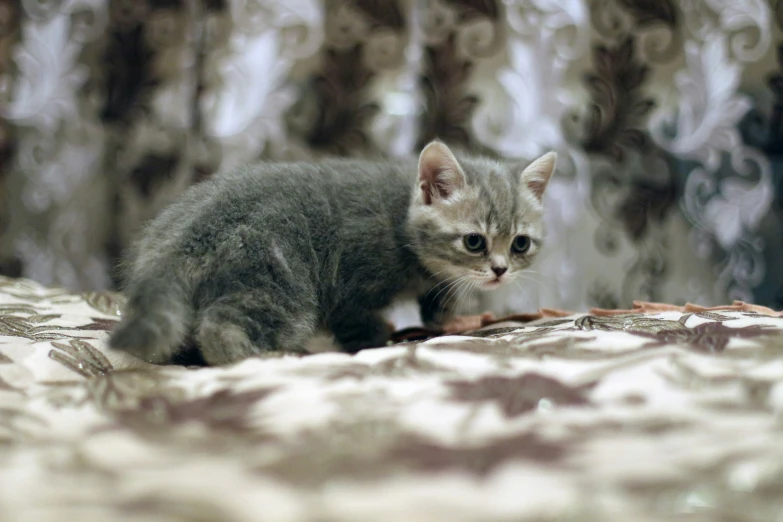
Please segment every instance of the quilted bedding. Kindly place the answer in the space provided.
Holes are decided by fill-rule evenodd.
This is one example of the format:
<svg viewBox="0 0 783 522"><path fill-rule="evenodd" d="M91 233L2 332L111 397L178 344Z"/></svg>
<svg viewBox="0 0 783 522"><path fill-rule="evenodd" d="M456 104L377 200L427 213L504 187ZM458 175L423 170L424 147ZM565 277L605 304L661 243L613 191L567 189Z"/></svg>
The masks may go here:
<svg viewBox="0 0 783 522"><path fill-rule="evenodd" d="M716 310L640 303L631 311L566 314L549 311L492 324L471 333L409 341L357 354L277 355L222 368L155 367L105 350L105 338L121 312L121 298L108 292L75 295L22 280L0 279L0 521L450 521L639 521L684 520L771 521L783 518L783 319L770 310L739 303Z"/></svg>

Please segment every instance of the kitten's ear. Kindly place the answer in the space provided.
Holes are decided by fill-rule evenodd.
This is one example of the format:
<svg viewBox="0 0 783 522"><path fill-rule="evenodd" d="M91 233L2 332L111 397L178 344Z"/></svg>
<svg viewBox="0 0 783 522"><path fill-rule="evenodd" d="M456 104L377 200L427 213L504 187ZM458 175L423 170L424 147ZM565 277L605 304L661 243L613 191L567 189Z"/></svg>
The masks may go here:
<svg viewBox="0 0 783 522"><path fill-rule="evenodd" d="M428 205L432 203L433 198L448 199L457 191L465 186L465 176L458 162L449 148L443 142L433 141L424 148L419 157L418 172L421 190L424 203Z"/></svg>
<svg viewBox="0 0 783 522"><path fill-rule="evenodd" d="M542 201L544 192L551 177L555 170L557 155L555 152L548 152L531 163L525 168L521 175L521 180L525 187L529 189L539 201Z"/></svg>

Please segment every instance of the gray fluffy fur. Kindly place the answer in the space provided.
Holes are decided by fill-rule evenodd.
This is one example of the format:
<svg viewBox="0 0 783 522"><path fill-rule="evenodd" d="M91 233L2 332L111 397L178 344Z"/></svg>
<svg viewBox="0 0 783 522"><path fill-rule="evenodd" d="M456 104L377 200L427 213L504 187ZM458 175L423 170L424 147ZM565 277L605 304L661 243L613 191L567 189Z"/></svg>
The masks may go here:
<svg viewBox="0 0 783 522"><path fill-rule="evenodd" d="M228 364L269 350L301 350L317 331L329 331L345 352L384 345L392 329L379 312L406 293L419 298L425 323L439 323L451 317L442 291L447 283L461 282L475 286L490 286L495 278L489 266L505 262L508 272L501 284L529 265L543 238L540 194L554 168L554 160L533 170L481 157L454 156L446 146L435 141L423 151L418 161L373 161L334 159L316 163L260 163L222 174L193 187L149 224L127 259L125 295L128 299L123 319L110 338L110 346L153 363L169 363L188 339L194 339L208 365ZM462 237L469 232L487 236L487 251L481 254L467 252ZM532 246L525 255L510 255L510 244L518 233L531 236Z"/></svg>

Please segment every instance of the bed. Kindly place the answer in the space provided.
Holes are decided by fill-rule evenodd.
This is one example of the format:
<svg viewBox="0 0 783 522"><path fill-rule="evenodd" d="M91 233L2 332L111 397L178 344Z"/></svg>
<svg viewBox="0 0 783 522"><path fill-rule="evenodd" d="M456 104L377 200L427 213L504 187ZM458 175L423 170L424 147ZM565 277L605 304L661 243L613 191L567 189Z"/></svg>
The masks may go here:
<svg viewBox="0 0 783 522"><path fill-rule="evenodd" d="M150 365L106 350L106 335L122 313L122 298L110 292L74 294L21 279L0 278L0 521L430 521L542 521L776 520L783 512L783 318L775 311L743 303L717 308L639 303L631 310L572 313L554 310L484 321L477 330L447 334L411 330L398 333L395 344L353 355L326 353L313 355L277 354L222 368Z"/></svg>

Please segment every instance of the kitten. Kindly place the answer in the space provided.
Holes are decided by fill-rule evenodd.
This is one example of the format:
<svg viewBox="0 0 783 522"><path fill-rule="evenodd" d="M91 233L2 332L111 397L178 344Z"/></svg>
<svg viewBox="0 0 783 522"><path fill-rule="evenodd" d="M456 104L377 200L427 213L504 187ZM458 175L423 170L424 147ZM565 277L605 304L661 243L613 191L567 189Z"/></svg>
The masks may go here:
<svg viewBox="0 0 783 522"><path fill-rule="evenodd" d="M228 364L269 350L301 350L318 331L330 332L343 351L353 353L364 348L384 346L392 330L379 312L405 293L417 295L424 324L438 325L451 318L448 284L462 282L487 290L509 282L534 259L543 239L542 196L555 167L556 154L549 152L526 167L481 157L455 156L445 144L435 141L424 147L417 161L331 159L318 163L261 163L216 176L187 190L184 195L147 226L128 261L125 292L128 299L123 319L111 336L109 345L152 363L170 363L187 339L195 340L204 360L211 365Z"/></svg>

